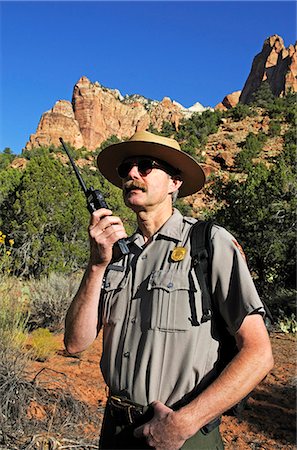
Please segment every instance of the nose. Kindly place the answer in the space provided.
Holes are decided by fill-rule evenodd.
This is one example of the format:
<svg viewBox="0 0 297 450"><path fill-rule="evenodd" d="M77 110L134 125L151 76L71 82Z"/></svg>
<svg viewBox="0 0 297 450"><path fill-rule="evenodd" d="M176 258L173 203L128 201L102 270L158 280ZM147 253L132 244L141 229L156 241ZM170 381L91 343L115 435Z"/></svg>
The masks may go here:
<svg viewBox="0 0 297 450"><path fill-rule="evenodd" d="M135 179L140 178L141 178L141 176L138 170L138 168L137 164L134 164L131 168L129 172L128 173L127 178Z"/></svg>

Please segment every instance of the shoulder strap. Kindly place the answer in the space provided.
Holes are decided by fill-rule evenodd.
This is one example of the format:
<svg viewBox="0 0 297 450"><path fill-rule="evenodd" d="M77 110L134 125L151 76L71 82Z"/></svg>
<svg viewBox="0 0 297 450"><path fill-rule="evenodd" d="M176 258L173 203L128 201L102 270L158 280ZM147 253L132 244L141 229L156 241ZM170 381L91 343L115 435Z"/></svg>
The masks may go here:
<svg viewBox="0 0 297 450"><path fill-rule="evenodd" d="M198 221L192 226L191 235L191 249L192 263L201 289L202 301L202 315L201 322L209 321L212 315L211 284L211 278L212 256L213 252L211 240L211 233L213 222L211 221Z"/></svg>

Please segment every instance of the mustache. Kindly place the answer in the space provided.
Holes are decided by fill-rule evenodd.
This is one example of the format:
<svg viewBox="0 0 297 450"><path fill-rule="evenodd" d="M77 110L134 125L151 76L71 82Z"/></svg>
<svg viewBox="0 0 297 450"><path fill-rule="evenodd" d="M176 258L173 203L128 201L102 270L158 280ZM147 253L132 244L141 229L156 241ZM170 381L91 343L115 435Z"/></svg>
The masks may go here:
<svg viewBox="0 0 297 450"><path fill-rule="evenodd" d="M146 186L143 182L136 180L128 180L124 185L124 192L127 193L134 189L139 189L145 192L147 191Z"/></svg>

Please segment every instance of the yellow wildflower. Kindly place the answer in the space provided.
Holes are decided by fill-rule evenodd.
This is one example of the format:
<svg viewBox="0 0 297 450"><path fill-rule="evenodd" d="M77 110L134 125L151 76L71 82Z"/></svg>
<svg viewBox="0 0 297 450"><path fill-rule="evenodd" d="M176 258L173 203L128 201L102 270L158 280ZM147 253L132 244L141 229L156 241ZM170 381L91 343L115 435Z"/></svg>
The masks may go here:
<svg viewBox="0 0 297 450"><path fill-rule="evenodd" d="M6 253L9 257L11 255L11 251L6 251Z"/></svg>
<svg viewBox="0 0 297 450"><path fill-rule="evenodd" d="M13 246L14 245L14 241L15 240L11 239L9 241L10 246Z"/></svg>
<svg viewBox="0 0 297 450"><path fill-rule="evenodd" d="M4 243L5 239L1 236L0 237L0 244Z"/></svg>

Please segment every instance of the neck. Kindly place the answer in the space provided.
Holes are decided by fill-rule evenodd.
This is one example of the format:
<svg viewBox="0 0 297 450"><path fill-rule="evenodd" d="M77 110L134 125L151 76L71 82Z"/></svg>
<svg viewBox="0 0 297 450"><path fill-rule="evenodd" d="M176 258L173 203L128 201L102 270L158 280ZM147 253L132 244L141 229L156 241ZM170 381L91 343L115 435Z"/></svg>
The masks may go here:
<svg viewBox="0 0 297 450"><path fill-rule="evenodd" d="M153 235L163 226L165 222L169 219L173 212L172 204L170 203L165 209L163 205L159 205L159 207L152 210L140 211L137 215L137 219L138 225L144 237L145 242L148 242Z"/></svg>

